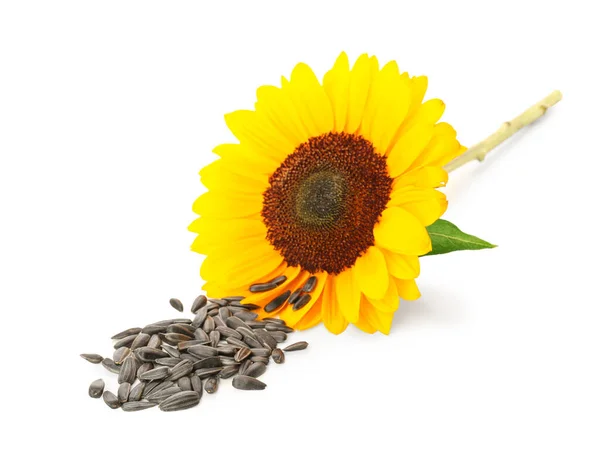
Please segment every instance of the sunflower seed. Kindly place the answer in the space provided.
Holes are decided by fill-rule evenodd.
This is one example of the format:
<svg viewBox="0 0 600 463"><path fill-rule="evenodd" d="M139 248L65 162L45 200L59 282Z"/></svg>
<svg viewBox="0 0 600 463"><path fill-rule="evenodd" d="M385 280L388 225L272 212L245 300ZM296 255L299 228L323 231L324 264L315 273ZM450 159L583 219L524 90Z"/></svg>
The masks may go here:
<svg viewBox="0 0 600 463"><path fill-rule="evenodd" d="M249 287L250 292L255 293L264 292L272 290L278 287L276 286L278 285L271 283L257 283L259 284L254 284Z"/></svg>
<svg viewBox="0 0 600 463"><path fill-rule="evenodd" d="M201 328L199 328L195 330L194 335L195 339L204 342L209 342L210 339L208 334Z"/></svg>
<svg viewBox="0 0 600 463"><path fill-rule="evenodd" d="M303 294L295 303L293 306L293 310L295 311L300 309L306 305L310 300L312 295L308 294Z"/></svg>
<svg viewBox="0 0 600 463"><path fill-rule="evenodd" d="M218 355L230 356L234 356L237 350L234 346L224 345L226 346L221 346L217 347L217 351Z"/></svg>
<svg viewBox="0 0 600 463"><path fill-rule="evenodd" d="M137 370L136 375L137 378L139 379L142 374L152 369L153 369L154 365L153 364L148 362L149 363L142 363Z"/></svg>
<svg viewBox="0 0 600 463"><path fill-rule="evenodd" d="M234 358L229 357L219 357L223 366L239 365L240 364L233 359Z"/></svg>
<svg viewBox="0 0 600 463"><path fill-rule="evenodd" d="M273 299L264 307L264 311L268 313L272 312L278 309L287 301L291 294L291 290L287 290L281 294Z"/></svg>
<svg viewBox="0 0 600 463"><path fill-rule="evenodd" d="M262 344L271 349L275 349L277 346L277 342L266 330L262 330L261 329L257 330L254 330L254 331L256 335L262 343Z"/></svg>
<svg viewBox="0 0 600 463"><path fill-rule="evenodd" d="M244 296L229 296L221 298L231 303L232 302L238 302L243 300L244 298Z"/></svg>
<svg viewBox="0 0 600 463"><path fill-rule="evenodd" d="M159 358L164 358L169 356L167 353L159 349L148 347L142 347L135 351L136 356L140 361L145 362L150 362Z"/></svg>
<svg viewBox="0 0 600 463"><path fill-rule="evenodd" d="M312 291L315 287L317 283L317 277L313 275L309 277L302 288L302 291L308 293Z"/></svg>
<svg viewBox="0 0 600 463"><path fill-rule="evenodd" d="M291 294L289 299L288 300L288 304L292 305L299 299L302 294L302 288L298 288Z"/></svg>
<svg viewBox="0 0 600 463"><path fill-rule="evenodd" d="M203 392L203 390L202 379L195 375L190 377L190 379L192 390L196 392L201 396Z"/></svg>
<svg viewBox="0 0 600 463"><path fill-rule="evenodd" d="M207 304L207 297L204 295L199 295L194 301L191 307L191 311L194 315L195 314L203 307Z"/></svg>
<svg viewBox="0 0 600 463"><path fill-rule="evenodd" d="M267 322L260 320L255 320L253 321L248 321L247 324L251 329L258 329L263 328L266 326Z"/></svg>
<svg viewBox="0 0 600 463"><path fill-rule="evenodd" d="M210 394L214 393L217 391L219 383L219 377L217 376L211 376L205 381L204 388L205 391Z"/></svg>
<svg viewBox="0 0 600 463"><path fill-rule="evenodd" d="M205 379L211 376L213 376L219 374L223 369L223 367L214 367L212 368L205 368L197 370L195 373L200 379Z"/></svg>
<svg viewBox="0 0 600 463"><path fill-rule="evenodd" d="M251 377L257 378L261 376L261 375L265 373L267 368L265 364L260 362L253 362L246 370L244 374Z"/></svg>
<svg viewBox="0 0 600 463"><path fill-rule="evenodd" d="M163 351L164 351L170 356L174 358L178 358L180 357L180 353L178 349L172 346L167 345L163 345L165 346L162 346Z"/></svg>
<svg viewBox="0 0 600 463"><path fill-rule="evenodd" d="M187 353L181 353L180 358L180 359L184 360L183 359L191 360L189 361L195 362L199 359L198 358L194 356Z"/></svg>
<svg viewBox="0 0 600 463"><path fill-rule="evenodd" d="M153 334L150 339L146 347L157 349L161 347L162 345L162 341L159 334Z"/></svg>
<svg viewBox="0 0 600 463"><path fill-rule="evenodd" d="M143 382L140 382L131 389L129 395L128 401L134 402L140 400L144 391L144 389L147 383Z"/></svg>
<svg viewBox="0 0 600 463"><path fill-rule="evenodd" d="M238 371L240 366L236 365L225 366L220 372L219 375L222 379L226 379L231 377L235 375Z"/></svg>
<svg viewBox="0 0 600 463"><path fill-rule="evenodd" d="M209 333L213 330L215 329L215 324L214 320L212 316L208 315L206 318L202 327L204 331L208 334Z"/></svg>
<svg viewBox="0 0 600 463"><path fill-rule="evenodd" d="M136 339L137 335L131 335L123 338L119 340L114 344L114 349L118 349L122 347L130 347L135 339Z"/></svg>
<svg viewBox="0 0 600 463"><path fill-rule="evenodd" d="M151 335L166 331L166 326L162 325L154 324L153 324L145 326L142 330L142 332Z"/></svg>
<svg viewBox="0 0 600 463"><path fill-rule="evenodd" d="M224 338L233 337L241 340L243 336L237 331L228 327L222 327L220 326L216 328L217 332L221 333Z"/></svg>
<svg viewBox="0 0 600 463"><path fill-rule="evenodd" d="M208 312L206 305L198 310L194 319L192 322L192 326L196 328L201 327L206 319Z"/></svg>
<svg viewBox="0 0 600 463"><path fill-rule="evenodd" d="M262 347L260 348L255 348L251 349L253 355L267 357L271 355L271 349Z"/></svg>
<svg viewBox="0 0 600 463"><path fill-rule="evenodd" d="M233 346L240 347L244 347L248 348L249 346L244 342L240 340L233 337L230 337L226 339L226 341L227 343Z"/></svg>
<svg viewBox="0 0 600 463"><path fill-rule="evenodd" d="M254 312L242 311L235 313L235 315L240 319L246 322L255 320L258 316L258 314Z"/></svg>
<svg viewBox="0 0 600 463"><path fill-rule="evenodd" d="M253 377L241 375L238 375L233 378L232 384L234 388L242 390L263 390L266 388L266 384L257 379Z"/></svg>
<svg viewBox="0 0 600 463"><path fill-rule="evenodd" d="M243 303L234 301L229 304L230 307L237 307L248 310L252 310L260 308L260 306L255 304L249 303Z"/></svg>
<svg viewBox="0 0 600 463"><path fill-rule="evenodd" d="M220 339L221 334L220 333L219 331L211 331L209 336L211 344L211 346L215 348L218 346Z"/></svg>
<svg viewBox="0 0 600 463"><path fill-rule="evenodd" d="M272 355L273 361L278 364L281 364L285 362L285 356L284 352L281 349L277 348L273 350Z"/></svg>
<svg viewBox="0 0 600 463"><path fill-rule="evenodd" d="M209 310L208 315L209 316L213 317L213 318L218 316L219 312L218 308L214 308L216 309Z"/></svg>
<svg viewBox="0 0 600 463"><path fill-rule="evenodd" d="M194 407L198 405L200 400L200 396L197 392L193 391L184 391L173 395L160 403L159 407L161 410L166 412L171 411L176 411L188 409Z"/></svg>
<svg viewBox="0 0 600 463"><path fill-rule="evenodd" d="M113 360L108 358L104 358L101 363L106 369L112 373L118 374L120 372L121 366L116 364Z"/></svg>
<svg viewBox="0 0 600 463"><path fill-rule="evenodd" d="M245 359L251 355L252 355L252 351L248 348L242 348L235 354L234 359L235 361L240 362Z"/></svg>
<svg viewBox="0 0 600 463"><path fill-rule="evenodd" d="M134 328L130 328L114 335L110 338L114 340L119 340L124 338L128 336L135 335L141 332L143 328L139 328L138 327Z"/></svg>
<svg viewBox="0 0 600 463"><path fill-rule="evenodd" d="M197 346L192 346L188 348L188 353L201 359L218 355L218 350L214 347L202 345L195 345Z"/></svg>
<svg viewBox="0 0 600 463"><path fill-rule="evenodd" d="M279 331L286 333L290 333L294 331L293 329L288 327L284 325L272 323L268 323L265 327L266 330L270 332L274 332Z"/></svg>
<svg viewBox="0 0 600 463"><path fill-rule="evenodd" d="M176 381L180 378L189 374L193 371L193 363L188 360L183 360L175 366L171 368L170 373L169 379L172 381Z"/></svg>
<svg viewBox="0 0 600 463"><path fill-rule="evenodd" d="M304 341L300 341L302 342L297 342L290 345L289 345L282 350L285 352L289 352L303 350L307 348L308 347L308 343Z"/></svg>
<svg viewBox="0 0 600 463"><path fill-rule="evenodd" d="M219 327L226 327L226 325L224 321L218 316L216 317L214 317L215 327L215 329Z"/></svg>
<svg viewBox="0 0 600 463"><path fill-rule="evenodd" d="M125 382L130 383L130 384L134 382L136 377L136 373L139 366L138 365L135 358L130 356L123 362L121 369L118 376L118 383L121 384Z"/></svg>
<svg viewBox="0 0 600 463"><path fill-rule="evenodd" d="M121 404L125 402L128 400L131 388L131 384L127 382L124 382L119 386L117 394L118 400L119 400Z"/></svg>
<svg viewBox="0 0 600 463"><path fill-rule="evenodd" d="M122 347L114 351L113 356L113 361L118 365L122 364L125 359L131 354L131 352L130 348L126 347Z"/></svg>
<svg viewBox="0 0 600 463"><path fill-rule="evenodd" d="M161 384L163 384L164 383L159 380L155 380L147 383L142 383L140 384L145 384L145 386L143 390L142 397L144 398L148 395L155 391Z"/></svg>
<svg viewBox="0 0 600 463"><path fill-rule="evenodd" d="M219 308L219 316L222 320L226 320L228 317L232 315L230 310L225 306Z"/></svg>
<svg viewBox="0 0 600 463"><path fill-rule="evenodd" d="M269 357L257 356L254 356L250 357L250 361L264 363L265 365L269 363Z"/></svg>
<svg viewBox="0 0 600 463"><path fill-rule="evenodd" d="M187 318L177 318L175 319L169 319L158 321L151 324L153 325L157 325L161 326L166 327L173 324L191 324L192 322L193 321Z"/></svg>
<svg viewBox="0 0 600 463"><path fill-rule="evenodd" d="M148 343L151 338L150 334L144 333L139 333L134 340L131 346L131 350L134 350L138 348L147 346Z"/></svg>
<svg viewBox="0 0 600 463"><path fill-rule="evenodd" d="M162 379L169 375L169 366L160 366L146 372L140 375L140 380L149 381L151 380Z"/></svg>
<svg viewBox="0 0 600 463"><path fill-rule="evenodd" d="M115 409L119 408L121 404L119 400L115 394L109 391L104 391L103 396L102 396L104 401L110 408Z"/></svg>
<svg viewBox="0 0 600 463"><path fill-rule="evenodd" d="M190 377L186 376L179 378L177 382L177 386L183 391L190 391L192 390L191 381Z"/></svg>
<svg viewBox="0 0 600 463"><path fill-rule="evenodd" d="M155 364L163 366L168 367L173 367L182 361L181 360L180 358L166 357L167 358L162 358L155 360Z"/></svg>
<svg viewBox="0 0 600 463"><path fill-rule="evenodd" d="M99 379L92 382L89 387L89 396L93 398L98 398L102 396L104 390L105 384L103 380Z"/></svg>
<svg viewBox="0 0 600 463"><path fill-rule="evenodd" d="M195 328L190 325L186 324L171 324L167 329L167 333L176 333L184 335L193 338L194 334Z"/></svg>
<svg viewBox="0 0 600 463"><path fill-rule="evenodd" d="M156 402L138 401L125 402L121 407L124 411L128 412L132 412L139 411L154 407L158 405Z"/></svg>
<svg viewBox="0 0 600 463"><path fill-rule="evenodd" d="M243 326L239 326L241 327L236 328L236 331L241 334L245 338L249 337L258 340L257 336L256 335L252 329Z"/></svg>
<svg viewBox="0 0 600 463"><path fill-rule="evenodd" d="M279 343L283 342L287 340L287 334L282 331L272 331L274 332L270 332L271 336Z"/></svg>
<svg viewBox="0 0 600 463"><path fill-rule="evenodd" d="M230 316L226 321L227 326L232 329L236 329L240 327L244 327L248 329L251 329L245 322L235 316Z"/></svg>
<svg viewBox="0 0 600 463"><path fill-rule="evenodd" d="M170 305L176 310L180 312L183 312L184 308L182 303L179 299L175 298L171 298L169 301Z"/></svg>
<svg viewBox="0 0 600 463"><path fill-rule="evenodd" d="M186 351L191 347L196 346L200 346L205 345L209 343L209 341L189 340L191 341L187 341L181 342L177 345L178 350L184 352L182 351Z"/></svg>
<svg viewBox="0 0 600 463"><path fill-rule="evenodd" d="M80 358L81 357L91 363L96 364L101 363L104 358L101 356L97 354L80 354Z"/></svg>
<svg viewBox="0 0 600 463"><path fill-rule="evenodd" d="M187 341L191 341L193 338L190 336L185 335L177 333L168 333L164 335L163 336L163 341L169 343L167 344L176 345L179 343Z"/></svg>
<svg viewBox="0 0 600 463"><path fill-rule="evenodd" d="M193 369L196 370L207 368L213 368L222 366L222 362L220 358L215 356L216 357L210 357L199 360L193 363Z"/></svg>
<svg viewBox="0 0 600 463"><path fill-rule="evenodd" d="M238 374L241 375L245 375L248 368L252 365L252 361L247 359L240 365Z"/></svg>
<svg viewBox="0 0 600 463"><path fill-rule="evenodd" d="M161 402L166 399L177 393L181 392L181 389L177 386L172 386L160 390L156 390L146 397L147 400Z"/></svg>

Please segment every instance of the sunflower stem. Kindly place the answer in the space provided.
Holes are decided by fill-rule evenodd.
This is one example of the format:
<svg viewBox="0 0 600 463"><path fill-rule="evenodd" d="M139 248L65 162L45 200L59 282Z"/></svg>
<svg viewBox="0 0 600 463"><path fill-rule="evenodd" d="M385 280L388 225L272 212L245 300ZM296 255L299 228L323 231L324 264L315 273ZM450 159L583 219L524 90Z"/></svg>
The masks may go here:
<svg viewBox="0 0 600 463"><path fill-rule="evenodd" d="M544 115L549 107L553 106L562 99L562 95L560 91L556 90L512 120L506 122L494 133L479 143L473 146L460 156L449 163L445 167L446 172L450 172L475 159L483 161L488 153L507 139L526 126L532 123Z"/></svg>

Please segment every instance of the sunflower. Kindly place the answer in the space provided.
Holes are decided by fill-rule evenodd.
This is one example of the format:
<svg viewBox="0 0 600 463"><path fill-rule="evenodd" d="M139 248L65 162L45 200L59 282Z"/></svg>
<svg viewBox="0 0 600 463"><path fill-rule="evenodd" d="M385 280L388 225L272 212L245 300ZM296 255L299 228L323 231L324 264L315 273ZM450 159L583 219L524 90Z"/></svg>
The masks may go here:
<svg viewBox="0 0 600 463"><path fill-rule="evenodd" d="M425 227L436 221L447 209L446 196L436 189L445 185L448 178L443 166L466 150L456 139L456 132L448 123L439 123L445 104L437 98L423 102L428 79L401 73L393 60L380 68L377 58L362 54L351 67L347 55L342 53L320 83L310 67L301 63L294 68L290 79L282 78L281 85L259 87L254 111L242 110L225 115L226 124L240 143L218 145L214 151L220 158L200 171L201 179L208 191L197 199L192 209L201 216L190 225L190 231L198 234L191 249L206 256L200 270L208 296L245 295L244 303L256 305L260 317L278 316L295 329L306 329L323 322L331 333L342 333L350 322L365 332L388 333L400 298L413 301L421 295L414 280L420 273L419 257L431 251L431 240Z"/></svg>

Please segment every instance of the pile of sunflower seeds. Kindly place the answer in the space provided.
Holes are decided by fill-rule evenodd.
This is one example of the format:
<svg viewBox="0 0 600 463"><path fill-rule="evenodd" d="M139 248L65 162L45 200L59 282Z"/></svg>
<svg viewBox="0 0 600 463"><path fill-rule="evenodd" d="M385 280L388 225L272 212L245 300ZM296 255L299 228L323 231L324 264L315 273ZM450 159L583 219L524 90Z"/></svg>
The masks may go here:
<svg viewBox="0 0 600 463"><path fill-rule="evenodd" d="M210 300L201 294L194 302L191 309L195 319L179 318L159 321L140 328L129 328L113 336L115 350L111 358L104 358L97 354L81 354L82 358L92 363L101 364L109 371L118 375L119 388L116 394L105 389L105 381L98 379L89 385L89 395L93 398L103 397L105 403L111 408L121 408L126 411L138 411L157 406L163 411L175 411L187 409L198 405L204 391L211 394L217 391L221 379L232 378L232 387L243 390L263 390L267 385L258 379L265 371L271 359L276 363L285 363L285 353L304 349L309 345L305 342L297 342L281 349L277 345L287 340L287 334L293 331L283 320L272 318L257 320L257 314L251 311L258 306L240 303L243 298L238 296ZM171 306L182 313L184 305L177 299L170 299Z"/></svg>

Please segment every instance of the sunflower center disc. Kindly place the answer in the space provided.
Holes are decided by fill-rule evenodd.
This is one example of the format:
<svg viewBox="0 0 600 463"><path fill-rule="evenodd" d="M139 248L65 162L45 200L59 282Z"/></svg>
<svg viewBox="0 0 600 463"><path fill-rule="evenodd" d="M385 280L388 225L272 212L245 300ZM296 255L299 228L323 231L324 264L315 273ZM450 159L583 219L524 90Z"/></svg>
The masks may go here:
<svg viewBox="0 0 600 463"><path fill-rule="evenodd" d="M370 142L358 135L332 132L310 139L296 148L275 171L269 179L270 187L264 192L262 214L263 220L267 227L267 239L281 254L289 266L299 266L312 273L323 271L333 274L337 274L352 266L358 257L374 244L373 229L390 198L392 180L388 175L386 158L377 153Z"/></svg>

